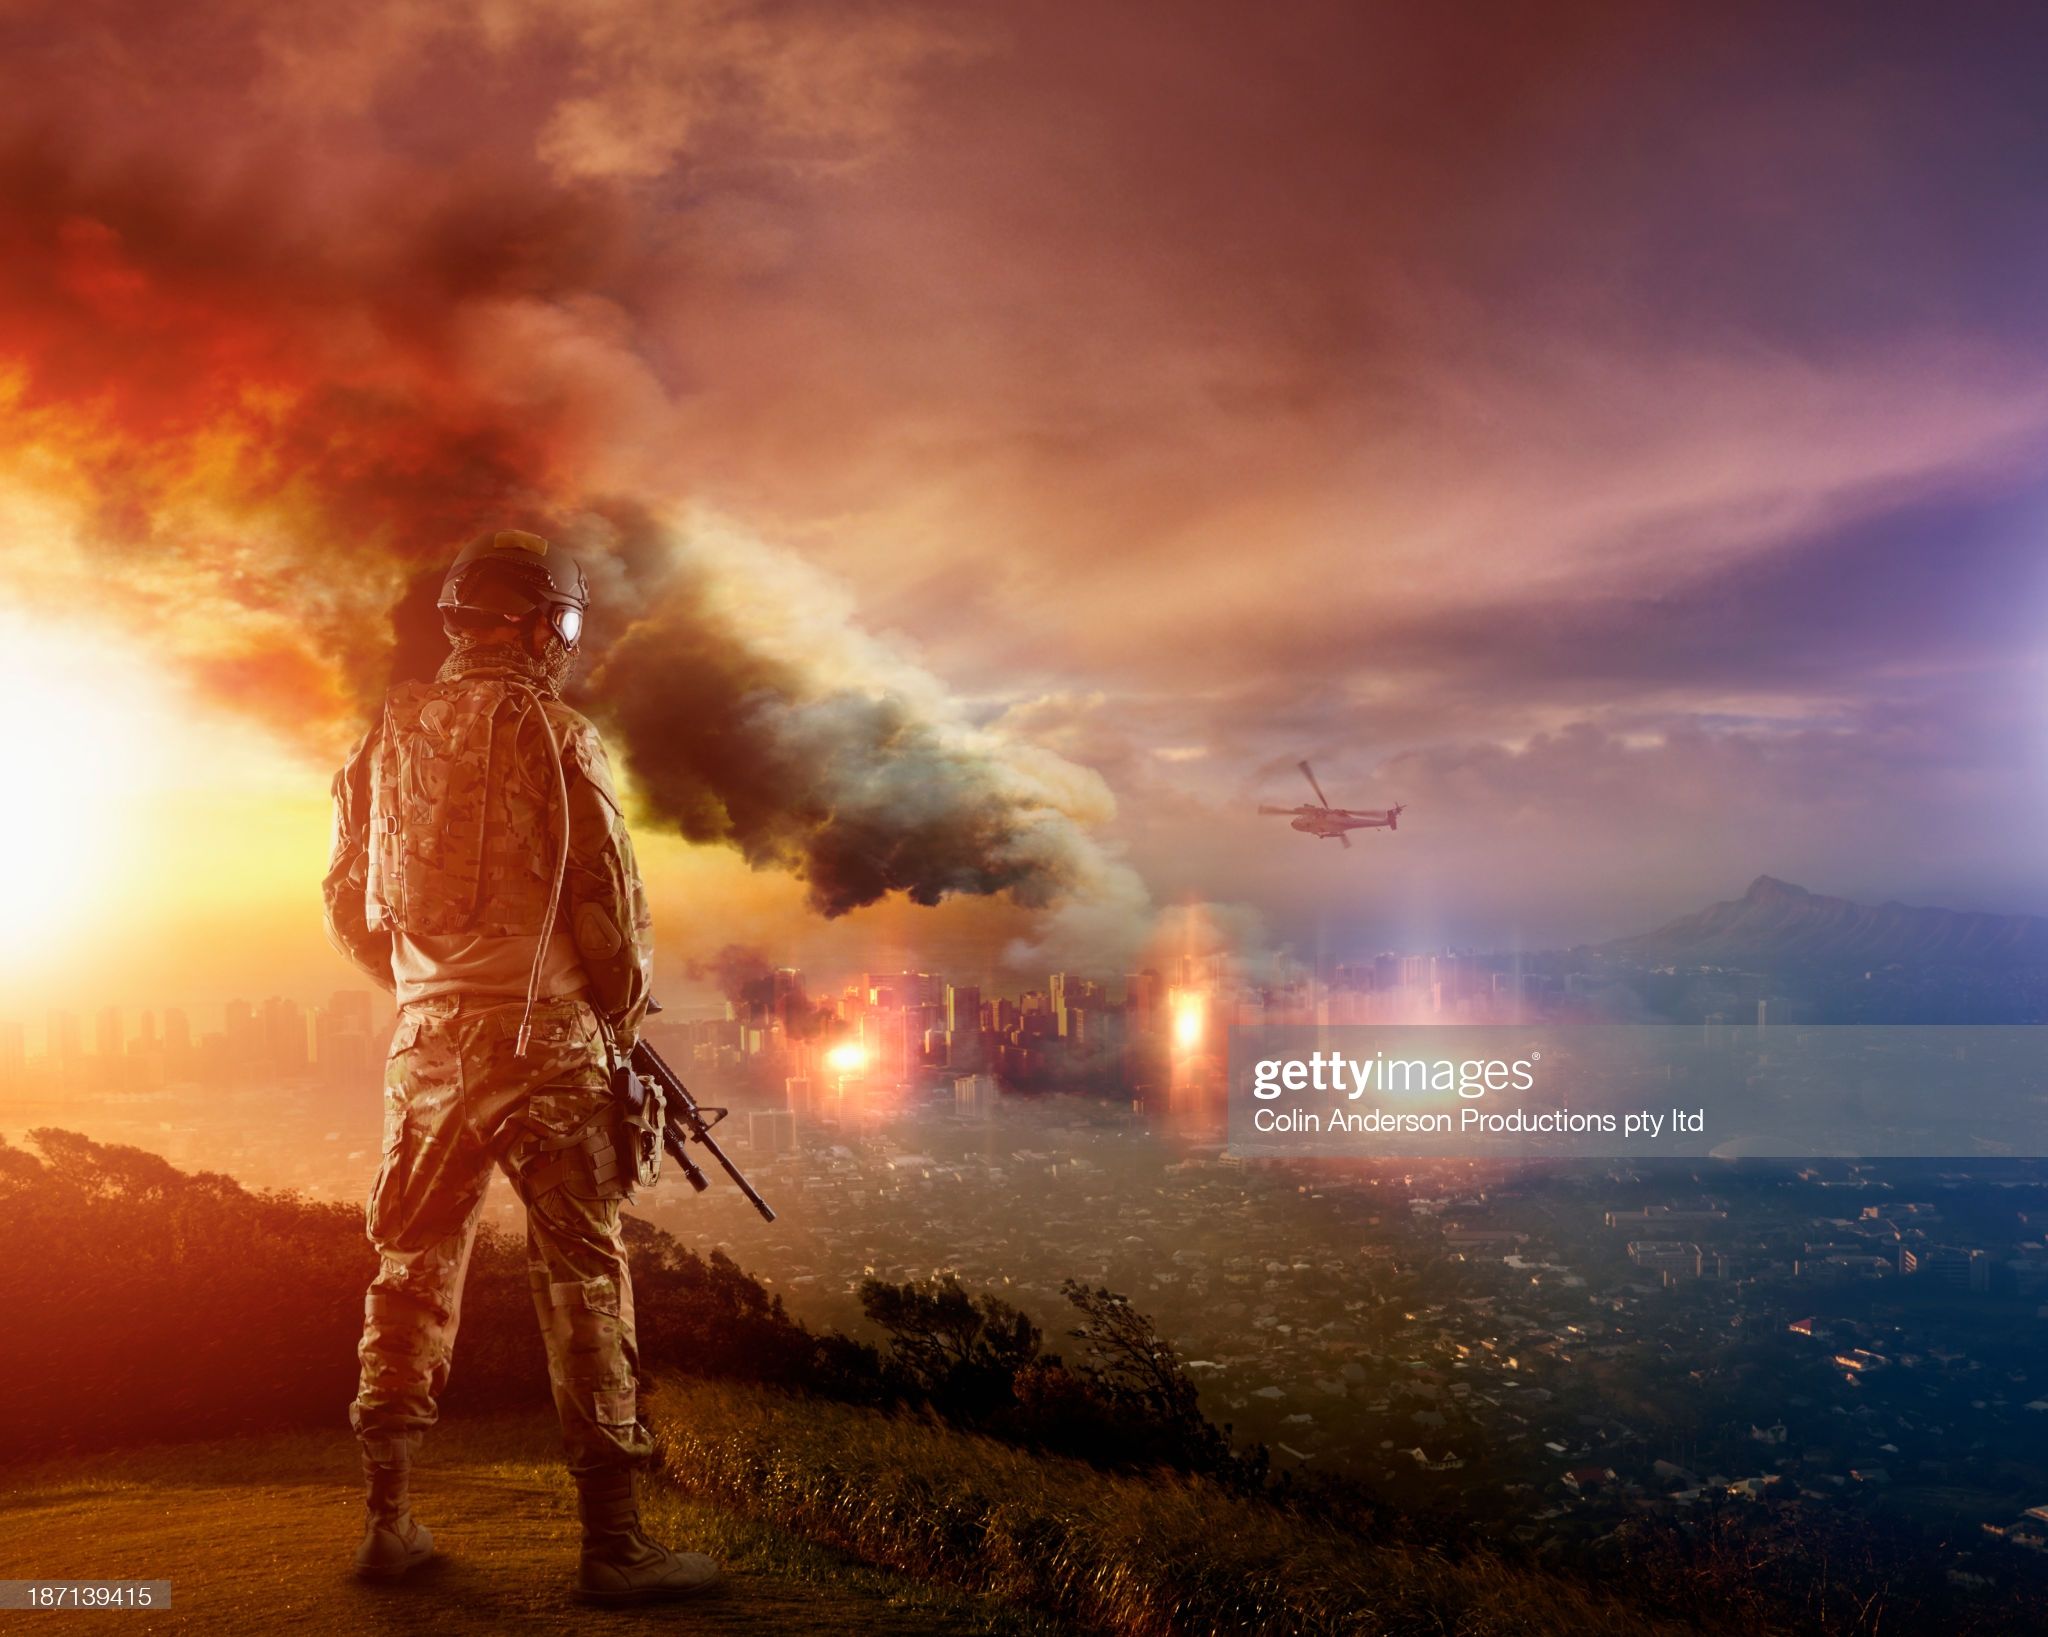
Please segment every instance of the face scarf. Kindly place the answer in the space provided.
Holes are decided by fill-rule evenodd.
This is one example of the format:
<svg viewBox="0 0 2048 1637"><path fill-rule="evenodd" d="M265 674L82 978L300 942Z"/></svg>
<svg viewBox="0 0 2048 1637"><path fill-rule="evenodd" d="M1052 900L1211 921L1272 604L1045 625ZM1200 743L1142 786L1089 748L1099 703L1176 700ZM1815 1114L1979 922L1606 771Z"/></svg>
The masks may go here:
<svg viewBox="0 0 2048 1637"><path fill-rule="evenodd" d="M437 680L452 680L483 670L508 671L520 675L550 697L560 697L574 663L574 655L551 629L544 629L542 654L536 657L523 642L484 641L479 634L457 627L450 631L451 652L437 673Z"/></svg>

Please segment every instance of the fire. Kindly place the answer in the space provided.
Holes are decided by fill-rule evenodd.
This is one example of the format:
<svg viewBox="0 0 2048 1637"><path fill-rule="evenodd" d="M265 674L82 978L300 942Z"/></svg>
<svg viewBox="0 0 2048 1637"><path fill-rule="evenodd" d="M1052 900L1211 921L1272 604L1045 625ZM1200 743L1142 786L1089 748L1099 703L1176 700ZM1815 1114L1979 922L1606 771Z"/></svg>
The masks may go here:
<svg viewBox="0 0 2048 1637"><path fill-rule="evenodd" d="M1176 1046L1183 1051L1191 1051L1200 1045L1204 1030L1204 1007L1200 996L1191 994L1177 997L1174 1007L1173 1037Z"/></svg>
<svg viewBox="0 0 2048 1637"><path fill-rule="evenodd" d="M825 1053L824 1062L829 1069L840 1076L850 1076L859 1074L866 1066L866 1053L858 1043L848 1041L833 1046Z"/></svg>

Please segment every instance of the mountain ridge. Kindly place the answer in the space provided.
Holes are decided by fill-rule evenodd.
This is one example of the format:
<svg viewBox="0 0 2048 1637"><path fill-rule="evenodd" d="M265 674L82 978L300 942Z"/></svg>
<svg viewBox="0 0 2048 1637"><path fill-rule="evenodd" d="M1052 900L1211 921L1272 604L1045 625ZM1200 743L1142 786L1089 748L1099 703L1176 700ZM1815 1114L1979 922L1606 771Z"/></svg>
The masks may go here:
<svg viewBox="0 0 2048 1637"><path fill-rule="evenodd" d="M1648 932L1610 941L1605 949L1642 958L1693 961L1790 959L1993 966L2048 966L2048 918L1908 905L1892 899L1876 906L1818 893L1767 874L1759 875L1739 899L1722 901Z"/></svg>

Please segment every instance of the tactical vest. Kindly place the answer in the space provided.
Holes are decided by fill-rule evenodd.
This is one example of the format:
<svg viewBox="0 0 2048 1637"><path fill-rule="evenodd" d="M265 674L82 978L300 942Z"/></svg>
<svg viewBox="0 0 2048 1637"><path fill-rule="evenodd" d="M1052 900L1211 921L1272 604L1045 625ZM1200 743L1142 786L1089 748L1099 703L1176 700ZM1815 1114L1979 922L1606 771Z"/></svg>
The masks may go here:
<svg viewBox="0 0 2048 1637"><path fill-rule="evenodd" d="M557 776L538 697L531 689L489 675L394 687L387 701L372 774L366 902L368 925L418 937L470 933L492 936L539 935L547 909L558 845Z"/></svg>

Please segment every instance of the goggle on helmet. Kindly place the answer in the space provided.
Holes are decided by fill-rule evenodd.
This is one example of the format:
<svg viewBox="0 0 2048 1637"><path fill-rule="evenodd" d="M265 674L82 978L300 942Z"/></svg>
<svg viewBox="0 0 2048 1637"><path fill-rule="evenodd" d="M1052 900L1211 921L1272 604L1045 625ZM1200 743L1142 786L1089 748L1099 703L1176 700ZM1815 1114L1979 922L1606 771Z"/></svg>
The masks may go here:
<svg viewBox="0 0 2048 1637"><path fill-rule="evenodd" d="M541 537L524 531L510 530L481 535L463 548L448 571L436 602L440 610L492 615L514 622L541 611L564 646L573 651L579 643L589 599L587 581L576 559Z"/></svg>

